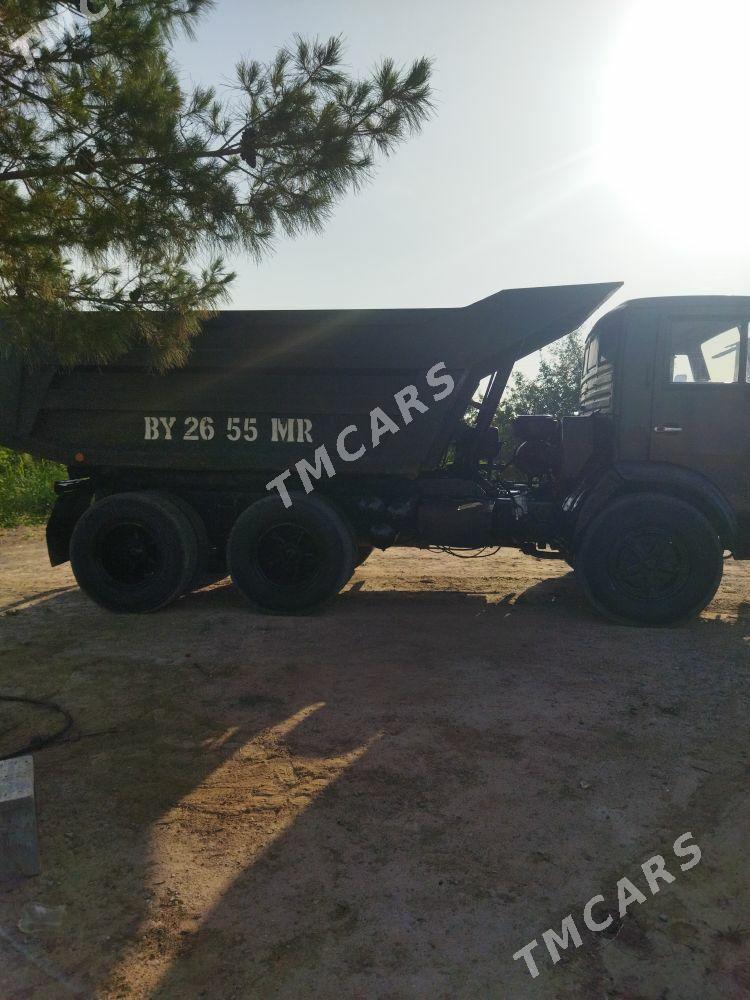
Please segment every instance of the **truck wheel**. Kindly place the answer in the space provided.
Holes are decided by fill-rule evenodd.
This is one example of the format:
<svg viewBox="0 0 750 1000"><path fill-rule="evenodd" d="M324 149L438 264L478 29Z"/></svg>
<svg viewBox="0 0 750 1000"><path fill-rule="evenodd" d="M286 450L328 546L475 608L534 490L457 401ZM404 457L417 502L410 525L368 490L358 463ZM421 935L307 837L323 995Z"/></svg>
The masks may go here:
<svg viewBox="0 0 750 1000"><path fill-rule="evenodd" d="M324 501L318 498L292 494L293 505L286 509L278 497L266 497L254 503L241 514L232 529L227 548L227 561L231 576L238 588L255 606L268 611L287 614L308 612L336 595L353 575L357 552L352 532L342 517Z"/></svg>
<svg viewBox="0 0 750 1000"><path fill-rule="evenodd" d="M179 509L185 516L193 529L196 539L196 567L194 575L186 587L186 591L195 590L221 576L213 577L209 570L211 558L211 547L205 524L201 516L190 502L170 493L171 494L158 494Z"/></svg>
<svg viewBox="0 0 750 1000"><path fill-rule="evenodd" d="M73 571L80 588L105 609L117 612L150 612L158 610L183 593L194 576L197 563L197 542L194 530L185 514L165 497L146 493L123 493L106 497L89 507L78 521L71 540L70 558Z"/></svg>
<svg viewBox="0 0 750 1000"><path fill-rule="evenodd" d="M622 497L605 508L590 525L576 554L576 569L591 604L608 617L619 622L658 626L673 624L696 615L707 606L716 593L723 575L723 548L715 529L704 515L690 504L672 497L645 493Z"/></svg>

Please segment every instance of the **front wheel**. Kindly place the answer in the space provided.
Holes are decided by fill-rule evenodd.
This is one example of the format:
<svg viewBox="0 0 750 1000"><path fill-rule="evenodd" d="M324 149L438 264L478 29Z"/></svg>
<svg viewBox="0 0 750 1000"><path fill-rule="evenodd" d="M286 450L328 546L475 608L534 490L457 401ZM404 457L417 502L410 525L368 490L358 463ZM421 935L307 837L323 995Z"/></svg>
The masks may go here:
<svg viewBox="0 0 750 1000"><path fill-rule="evenodd" d="M266 497L254 503L239 516L232 530L227 547L227 563L233 580L241 592L258 608L276 613L297 614L308 612L335 596L353 575L357 553L353 532L338 512L322 499L292 493L292 506L286 509L278 497Z"/></svg>
<svg viewBox="0 0 750 1000"><path fill-rule="evenodd" d="M603 615L620 622L656 626L670 625L695 616L707 606L716 594L723 575L723 547L715 529L704 515L690 504L672 497L645 493L622 497L606 507L590 525L576 554L575 568L590 601Z"/></svg>

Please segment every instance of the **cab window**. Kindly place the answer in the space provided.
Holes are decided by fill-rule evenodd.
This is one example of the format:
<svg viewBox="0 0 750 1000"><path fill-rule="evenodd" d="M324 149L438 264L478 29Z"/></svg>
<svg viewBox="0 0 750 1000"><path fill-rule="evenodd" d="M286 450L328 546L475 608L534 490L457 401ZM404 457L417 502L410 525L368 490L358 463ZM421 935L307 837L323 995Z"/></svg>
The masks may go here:
<svg viewBox="0 0 750 1000"><path fill-rule="evenodd" d="M744 324L730 323L726 319L697 319L675 320L672 325L669 371L670 382L674 384L729 384L745 381L745 373L740 370L746 331Z"/></svg>

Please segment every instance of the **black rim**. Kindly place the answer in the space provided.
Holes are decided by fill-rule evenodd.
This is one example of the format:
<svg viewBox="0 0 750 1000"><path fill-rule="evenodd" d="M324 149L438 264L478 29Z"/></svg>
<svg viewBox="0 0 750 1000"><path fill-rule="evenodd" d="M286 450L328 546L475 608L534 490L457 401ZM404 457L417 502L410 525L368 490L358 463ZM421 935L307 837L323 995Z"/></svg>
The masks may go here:
<svg viewBox="0 0 750 1000"><path fill-rule="evenodd" d="M257 563L260 571L273 586L286 587L298 587L309 583L317 576L321 567L321 555L319 546L314 534L301 524L290 522L285 522L273 526L260 536L257 543Z"/></svg>
<svg viewBox="0 0 750 1000"><path fill-rule="evenodd" d="M613 546L609 561L609 573L611 581L617 590L641 601L665 600L680 592L689 580L691 569L689 554L681 539L662 527L647 527L629 532Z"/></svg>
<svg viewBox="0 0 750 1000"><path fill-rule="evenodd" d="M98 553L101 564L107 575L119 585L134 587L142 586L154 578L160 570L163 561L161 547L156 539L142 524L135 522L128 522L119 524L103 532L98 541Z"/></svg>

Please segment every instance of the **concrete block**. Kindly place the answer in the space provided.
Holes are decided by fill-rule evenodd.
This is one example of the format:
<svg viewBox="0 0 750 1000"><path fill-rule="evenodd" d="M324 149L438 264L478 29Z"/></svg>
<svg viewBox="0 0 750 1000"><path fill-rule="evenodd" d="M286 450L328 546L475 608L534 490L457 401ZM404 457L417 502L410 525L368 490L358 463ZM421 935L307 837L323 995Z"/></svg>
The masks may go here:
<svg viewBox="0 0 750 1000"><path fill-rule="evenodd" d="M34 787L33 757L29 755L0 762L0 880L16 879L20 876L39 875L40 869Z"/></svg>

